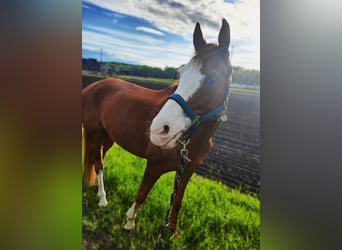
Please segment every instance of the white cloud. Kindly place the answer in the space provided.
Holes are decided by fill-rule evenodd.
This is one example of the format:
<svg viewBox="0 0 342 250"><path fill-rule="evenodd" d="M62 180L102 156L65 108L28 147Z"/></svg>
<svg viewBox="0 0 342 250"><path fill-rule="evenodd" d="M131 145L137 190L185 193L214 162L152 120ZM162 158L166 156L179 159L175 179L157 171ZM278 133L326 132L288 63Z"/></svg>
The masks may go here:
<svg viewBox="0 0 342 250"><path fill-rule="evenodd" d="M138 35L127 32L117 30L90 25L83 25L83 29L90 31L94 31L99 32L108 36L109 37L116 37L121 39L117 41L127 40L134 41L138 43L147 43L152 45L159 46L163 43L165 42L161 41L163 40L155 39L149 36L142 35L136 36Z"/></svg>
<svg viewBox="0 0 342 250"><path fill-rule="evenodd" d="M115 0L111 1L101 0L83 0L83 2L88 2L96 5L111 11L144 19L151 23L157 30L152 29L148 31L144 28L139 30L156 34L156 32L167 32L180 35L186 40L191 41L195 23L200 22L205 37L208 42L216 42L222 18L226 19L230 25L231 33L231 40L234 44L236 52L232 61L236 65L240 65L250 59L249 65L255 68L259 68L260 23L260 0L242 0L235 3L227 3L222 0L201 0L195 1L189 0L166 2L166 1L144 0L146 1L130 0L121 1ZM234 43L234 41L248 41L253 47L250 49L256 53L251 55L247 59L245 54L239 55L239 43Z"/></svg>
<svg viewBox="0 0 342 250"><path fill-rule="evenodd" d="M183 63L187 62L190 59L192 52L186 45L177 43L165 43L161 40L154 39L149 37L139 36L114 30L91 26L83 26L87 29L83 29L82 34L82 48L91 51L99 51L99 48L102 48L104 54L117 58L123 61L127 60L134 61L138 64L144 64L159 67L171 66L178 67Z"/></svg>
<svg viewBox="0 0 342 250"><path fill-rule="evenodd" d="M147 27L140 26L135 28L137 29L135 30L142 31L153 34L159 35L161 36L165 34L157 30Z"/></svg>
<svg viewBox="0 0 342 250"><path fill-rule="evenodd" d="M88 9L92 9L92 8L86 5L82 4L82 8Z"/></svg>
<svg viewBox="0 0 342 250"><path fill-rule="evenodd" d="M138 17L149 21L159 29L165 31L182 35L185 37L191 37L194 25L198 21L204 24L208 36L217 36L217 30L219 27L221 19L224 18L229 22L231 27L232 37L236 39L242 39L251 38L258 39L260 22L260 0L239 1L236 3L227 3L218 0L214 1L202 0L194 1L188 0L184 0L176 7L163 1L146 0L144 1L131 0L121 1L117 4L118 1L94 0L84 0L84 2L90 2L106 9L124 14Z"/></svg>

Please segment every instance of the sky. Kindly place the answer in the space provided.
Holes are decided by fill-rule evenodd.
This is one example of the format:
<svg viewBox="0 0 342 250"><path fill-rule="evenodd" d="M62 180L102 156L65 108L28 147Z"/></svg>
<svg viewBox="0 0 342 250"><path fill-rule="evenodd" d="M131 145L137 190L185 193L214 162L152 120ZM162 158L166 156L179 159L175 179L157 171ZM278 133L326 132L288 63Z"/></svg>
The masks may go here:
<svg viewBox="0 0 342 250"><path fill-rule="evenodd" d="M82 0L82 58L95 58L104 61L111 61L165 68L166 66L173 67L178 67L188 62L194 54L192 38L196 22L200 22L205 41L216 44L223 17L227 20L230 26L231 35L230 52L233 66L239 66L249 69L260 70L260 0L182 0L176 1L160 0Z"/></svg>

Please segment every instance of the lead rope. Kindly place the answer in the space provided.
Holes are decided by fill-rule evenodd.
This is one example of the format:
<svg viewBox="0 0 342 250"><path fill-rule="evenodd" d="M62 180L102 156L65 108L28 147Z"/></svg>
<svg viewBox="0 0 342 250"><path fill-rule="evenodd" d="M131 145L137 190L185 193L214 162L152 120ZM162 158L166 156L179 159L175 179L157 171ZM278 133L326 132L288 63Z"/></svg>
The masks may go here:
<svg viewBox="0 0 342 250"><path fill-rule="evenodd" d="M171 194L170 201L163 223L160 228L158 238L157 236L156 244L154 248L154 250L158 250L159 248L160 242L164 232L165 227L167 227L168 223L169 214L171 209L174 198L178 189L179 184L183 173L184 167L186 161L190 162L191 161L189 157L188 156L188 151L186 147L189 143L191 139L188 139L184 141L180 140L178 140L183 146L183 147L180 151L180 158L179 167L176 174L176 178L175 180L173 193Z"/></svg>

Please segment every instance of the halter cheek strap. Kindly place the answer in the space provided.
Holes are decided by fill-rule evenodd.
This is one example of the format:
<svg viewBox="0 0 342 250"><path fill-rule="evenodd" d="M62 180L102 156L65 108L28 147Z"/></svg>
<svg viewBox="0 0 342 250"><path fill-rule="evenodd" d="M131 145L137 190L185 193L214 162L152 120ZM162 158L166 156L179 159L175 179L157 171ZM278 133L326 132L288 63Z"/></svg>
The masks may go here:
<svg viewBox="0 0 342 250"><path fill-rule="evenodd" d="M201 115L196 115L186 101L179 94L173 93L167 98L175 101L181 106L183 110L186 114L191 120L191 124L190 131L187 135L183 136L183 140L191 139L190 138L195 130L202 122L220 114L224 111L225 107L226 106L222 105L205 114Z"/></svg>

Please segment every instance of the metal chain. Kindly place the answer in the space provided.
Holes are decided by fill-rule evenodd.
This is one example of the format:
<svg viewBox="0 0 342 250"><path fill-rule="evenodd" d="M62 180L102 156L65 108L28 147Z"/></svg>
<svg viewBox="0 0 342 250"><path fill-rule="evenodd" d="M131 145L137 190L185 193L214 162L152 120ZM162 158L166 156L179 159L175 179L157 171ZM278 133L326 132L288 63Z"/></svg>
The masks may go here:
<svg viewBox="0 0 342 250"><path fill-rule="evenodd" d="M190 141L188 138L185 142L178 140L183 146L183 147L180 151L180 160L179 167L177 171L175 180L173 193L171 194L170 201L163 223L160 228L158 238L157 236L156 244L154 248L154 250L158 250L159 248L160 242L164 232L165 227L169 226L168 225L169 214L172 206L173 201L178 189L181 178L183 173L184 167L186 161L190 162L191 161L189 157L188 156L188 151L186 147Z"/></svg>

